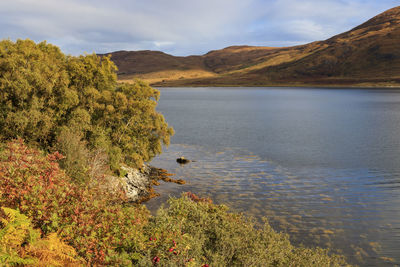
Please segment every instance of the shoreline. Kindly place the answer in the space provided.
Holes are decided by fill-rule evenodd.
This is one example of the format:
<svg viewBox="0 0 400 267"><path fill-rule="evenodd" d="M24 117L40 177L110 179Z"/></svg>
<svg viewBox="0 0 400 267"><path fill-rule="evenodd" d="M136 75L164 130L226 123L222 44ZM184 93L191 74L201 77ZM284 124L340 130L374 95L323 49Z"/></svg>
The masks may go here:
<svg viewBox="0 0 400 267"><path fill-rule="evenodd" d="M161 180L167 183L175 183L181 185L186 183L186 181L181 179L175 179L171 178L174 174L169 173L167 170L149 165L145 164L142 168L138 169L129 167L123 167L127 174L119 178L114 176L110 176L112 182L110 183L110 187L114 190L116 186L115 182L121 179L123 188L127 196L128 202L132 203L141 204L146 202L153 198L160 196L160 193L155 192L154 187L160 185L160 180Z"/></svg>
<svg viewBox="0 0 400 267"><path fill-rule="evenodd" d="M287 89L296 88L302 88L325 89L382 89L391 89L400 90L400 84L392 86L384 85L341 85L333 84L335 85L317 84L298 84L294 85L288 84L273 84L257 85L251 84L243 85L233 84L223 85L219 84L211 85L207 84L201 85L173 85L167 84L169 85L157 84L150 84L150 86L158 88L211 88L215 87L220 88L227 88L232 87L239 88L243 87L260 88L278 88L282 89L289 88Z"/></svg>
<svg viewBox="0 0 400 267"><path fill-rule="evenodd" d="M322 85L264 85L214 85L212 86L208 85L200 86L202 85L197 86L191 85L186 86L178 85L175 86L171 85L166 86L164 85L151 85L152 87L159 88L178 88L182 89L189 88L250 88L271 89L275 88L282 89L291 89L295 88L306 89L339 89L343 90L348 89L373 90L400 90L400 86L390 86L392 87L386 86L342 86L336 85L332 86Z"/></svg>
<svg viewBox="0 0 400 267"><path fill-rule="evenodd" d="M151 87L160 88L171 88L169 87L178 88L211 88L215 87L222 88L233 87L238 88L242 87L263 88L305 88L328 89L389 89L400 90L400 83L393 82L371 83L367 81L363 82L347 83L282 83L239 83L203 83L200 81L196 82L181 83L176 80L167 81L163 82L154 82L146 81L146 79L142 79L142 81L147 82ZM134 83L137 78L132 78L130 79L118 79L118 83Z"/></svg>

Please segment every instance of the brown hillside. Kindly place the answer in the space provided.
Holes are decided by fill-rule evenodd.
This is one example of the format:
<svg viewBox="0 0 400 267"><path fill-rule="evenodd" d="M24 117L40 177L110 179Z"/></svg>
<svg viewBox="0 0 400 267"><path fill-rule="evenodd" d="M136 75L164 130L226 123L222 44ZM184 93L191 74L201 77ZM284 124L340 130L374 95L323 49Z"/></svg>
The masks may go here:
<svg viewBox="0 0 400 267"><path fill-rule="evenodd" d="M400 7L395 7L375 17L355 28L326 40L299 46L283 48L236 46L229 47L219 50L212 51L202 56L177 57L155 51L143 51L131 52L121 51L112 53L112 59L119 68L119 76L121 80L129 80L135 78L145 79L154 85L163 86L226 86L297 85L366 85L372 86L385 85L389 86L400 85Z"/></svg>

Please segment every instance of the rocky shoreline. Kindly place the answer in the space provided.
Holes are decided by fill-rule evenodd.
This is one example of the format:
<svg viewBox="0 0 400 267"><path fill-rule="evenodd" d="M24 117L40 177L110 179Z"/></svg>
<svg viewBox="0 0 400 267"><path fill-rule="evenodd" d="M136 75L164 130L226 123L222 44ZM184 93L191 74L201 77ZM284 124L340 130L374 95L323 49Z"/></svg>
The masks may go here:
<svg viewBox="0 0 400 267"><path fill-rule="evenodd" d="M143 165L143 167L139 169L123 166L122 170L126 172L125 176L119 177L112 176L112 181L119 181L119 184L123 189L129 202L140 203L144 202L154 197L160 196L155 192L153 187L159 185L159 180L163 180L165 182L173 182L179 184L185 184L185 181L180 179L176 180L169 177L174 174L169 174L166 170L158 168L148 165ZM115 182L113 182L113 183L115 187Z"/></svg>

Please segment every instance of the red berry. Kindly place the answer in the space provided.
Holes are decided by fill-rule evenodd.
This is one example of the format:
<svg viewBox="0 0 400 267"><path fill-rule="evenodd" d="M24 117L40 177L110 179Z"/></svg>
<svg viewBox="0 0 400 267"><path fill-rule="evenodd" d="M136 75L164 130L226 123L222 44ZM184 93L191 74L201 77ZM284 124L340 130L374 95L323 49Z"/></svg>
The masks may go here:
<svg viewBox="0 0 400 267"><path fill-rule="evenodd" d="M152 264L157 264L160 260L160 258L156 256L157 257L154 257L152 261L154 263Z"/></svg>

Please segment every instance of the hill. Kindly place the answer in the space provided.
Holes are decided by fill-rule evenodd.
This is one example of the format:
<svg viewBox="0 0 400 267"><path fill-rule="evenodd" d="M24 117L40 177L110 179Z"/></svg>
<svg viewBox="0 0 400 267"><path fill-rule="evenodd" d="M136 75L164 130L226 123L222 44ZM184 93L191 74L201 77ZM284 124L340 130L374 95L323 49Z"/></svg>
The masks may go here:
<svg viewBox="0 0 400 267"><path fill-rule="evenodd" d="M272 47L232 46L219 50L211 51L204 55L200 56L177 57L156 51L137 51L133 52L121 51L111 53L112 59L119 68L118 76L120 80L128 81L137 78L141 78L156 86L246 86L295 85L354 86L400 86L400 7L395 7L369 20L358 27L323 41L319 41L300 46L277 48Z"/></svg>

